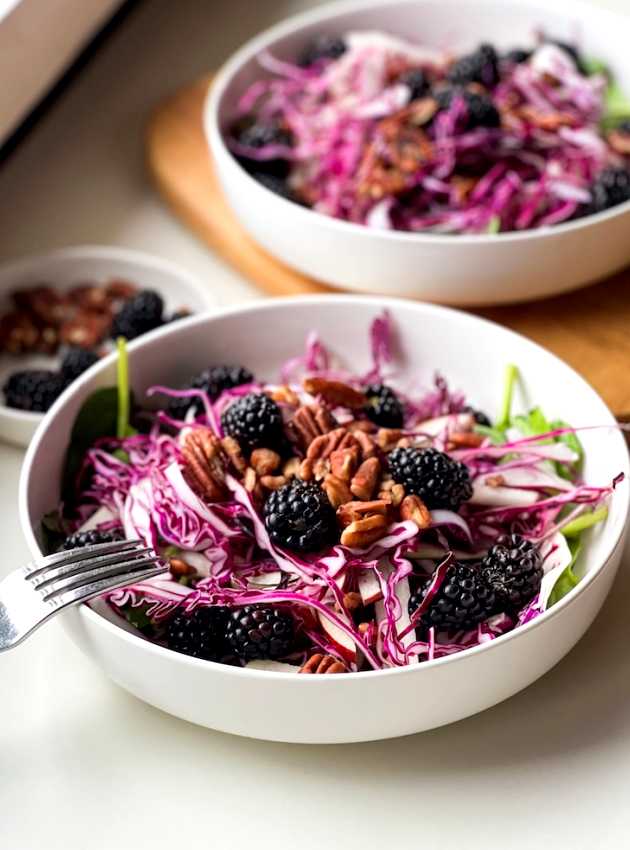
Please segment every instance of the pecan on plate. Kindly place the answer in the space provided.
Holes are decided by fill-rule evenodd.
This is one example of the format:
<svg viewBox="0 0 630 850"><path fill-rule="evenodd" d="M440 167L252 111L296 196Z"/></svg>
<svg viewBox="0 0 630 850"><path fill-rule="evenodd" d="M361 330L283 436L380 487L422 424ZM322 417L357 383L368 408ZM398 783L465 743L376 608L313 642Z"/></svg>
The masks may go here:
<svg viewBox="0 0 630 850"><path fill-rule="evenodd" d="M12 295L13 300L18 310L27 312L38 321L46 325L59 325L66 315L66 298L50 286L43 285L15 291Z"/></svg>
<svg viewBox="0 0 630 850"><path fill-rule="evenodd" d="M352 500L353 497L346 481L333 474L327 474L324 479L322 485L333 508L337 509L342 505Z"/></svg>
<svg viewBox="0 0 630 850"><path fill-rule="evenodd" d="M386 519L391 503L386 499L378 499L369 501L353 501L343 504L337 511L337 516L341 524L346 527L357 521L370 516L381 515Z"/></svg>
<svg viewBox="0 0 630 850"><path fill-rule="evenodd" d="M186 472L190 482L198 493L209 501L222 501L226 496L224 461L220 440L215 436L209 428L197 427L189 430L183 441L182 452Z"/></svg>
<svg viewBox="0 0 630 850"><path fill-rule="evenodd" d="M230 436L226 436L221 441L221 445L230 463L237 472L242 474L246 471L248 464L242 453L240 446L237 440Z"/></svg>
<svg viewBox="0 0 630 850"><path fill-rule="evenodd" d="M403 520L411 520L417 525L419 529L425 529L430 527L431 523L431 515L429 510L422 500L416 495L406 495L402 501L400 506L401 516Z"/></svg>
<svg viewBox="0 0 630 850"><path fill-rule="evenodd" d="M354 521L343 530L341 537L341 543L351 548L365 548L384 536L388 524L387 519L383 514L374 514Z"/></svg>
<svg viewBox="0 0 630 850"><path fill-rule="evenodd" d="M111 318L107 313L99 313L89 310L78 310L73 318L63 322L60 329L60 341L65 344L85 348L92 348L104 339L110 330Z"/></svg>
<svg viewBox="0 0 630 850"><path fill-rule="evenodd" d="M337 426L334 418L330 412L320 404L304 405L298 409L290 420L291 427L303 449L306 449L316 438L329 432Z"/></svg>
<svg viewBox="0 0 630 850"><path fill-rule="evenodd" d="M374 457L370 457L361 464L350 482L350 489L353 495L359 500L366 501L370 499L374 493L381 476L381 464L378 458Z"/></svg>
<svg viewBox="0 0 630 850"><path fill-rule="evenodd" d="M93 284L87 283L73 287L68 293L68 299L71 304L76 305L79 309L100 312L109 312L111 305L111 298L107 293L104 287Z"/></svg>
<svg viewBox="0 0 630 850"><path fill-rule="evenodd" d="M316 653L310 657L304 665L299 670L299 674L335 674L348 672L348 668L343 662L331 655L326 654Z"/></svg>
<svg viewBox="0 0 630 850"><path fill-rule="evenodd" d="M325 401L333 406L337 406L352 409L360 409L366 405L366 397L363 393L340 381L329 380L321 377L308 377L304 379L303 384L305 391L314 396L319 396Z"/></svg>
<svg viewBox="0 0 630 850"><path fill-rule="evenodd" d="M380 428L377 433L377 443L382 450L387 452L395 448L398 441L402 438L403 434L402 430L400 429Z"/></svg>
<svg viewBox="0 0 630 850"><path fill-rule="evenodd" d="M360 453L358 445L350 446L332 451L330 455L331 471L333 475L345 482L351 481L358 467L360 458Z"/></svg>
<svg viewBox="0 0 630 850"><path fill-rule="evenodd" d="M270 475L276 471L280 465L281 461L280 455L276 452L272 450L264 448L254 449L251 455L250 460L251 465L259 476L266 476Z"/></svg>
<svg viewBox="0 0 630 850"><path fill-rule="evenodd" d="M19 354L32 352L37 348L40 341L40 331L29 314L24 312L15 311L0 317L0 346L2 350L12 354Z"/></svg>
<svg viewBox="0 0 630 850"><path fill-rule="evenodd" d="M358 446L355 436L347 431L343 428L337 428L328 433L317 437L310 444L307 451L307 458L312 461L320 459L328 459L334 451Z"/></svg>

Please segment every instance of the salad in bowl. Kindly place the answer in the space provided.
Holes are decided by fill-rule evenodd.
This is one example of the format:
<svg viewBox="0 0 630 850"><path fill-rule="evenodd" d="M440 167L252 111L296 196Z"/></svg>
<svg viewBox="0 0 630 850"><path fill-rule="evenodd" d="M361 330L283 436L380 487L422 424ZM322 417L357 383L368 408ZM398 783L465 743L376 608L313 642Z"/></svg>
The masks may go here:
<svg viewBox="0 0 630 850"><path fill-rule="evenodd" d="M624 470L594 485L583 480L581 431L562 419L562 410L516 412L512 401L519 370L508 363L500 410L481 411L474 397L450 387L436 362L431 386L424 386L412 370L401 380L395 356L396 325L387 311L375 315L364 337L373 361L365 372L341 366L314 330L275 376L255 375L245 366L213 362L181 386L151 385L142 399L130 394L125 341L119 340L116 387L99 389L85 400L77 415L66 459L61 505L42 519L49 549L68 548L125 538L140 538L170 560L170 574L110 593L100 603L143 638L172 651L206 661L291 674L350 674L423 664L485 644L542 616L577 585L582 536L605 519Z"/></svg>

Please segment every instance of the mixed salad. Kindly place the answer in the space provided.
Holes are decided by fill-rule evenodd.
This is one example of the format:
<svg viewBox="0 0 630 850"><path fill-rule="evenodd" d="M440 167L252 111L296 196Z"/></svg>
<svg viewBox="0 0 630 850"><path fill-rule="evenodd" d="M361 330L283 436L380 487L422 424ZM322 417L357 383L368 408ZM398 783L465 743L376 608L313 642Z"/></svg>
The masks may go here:
<svg viewBox="0 0 630 850"><path fill-rule="evenodd" d="M327 215L381 229L477 234L524 230L552 225L600 211L630 200L630 103L603 63L587 59L576 46L541 36L537 44L503 53L485 42L470 54L458 55L412 43L381 32L357 31L338 37L319 35L292 63L265 52L258 57L263 74L244 93L237 105L237 118L226 134L229 148L253 177L276 193Z"/></svg>
<svg viewBox="0 0 630 850"><path fill-rule="evenodd" d="M576 585L582 532L606 518L610 496L622 476L594 487L581 479L583 452L576 430L561 420L548 420L540 407L518 416L511 411L517 368L508 366L502 408L492 421L438 375L429 391L396 379L390 316L386 313L375 318L370 331L373 365L366 375L337 367L316 333L309 335L304 353L284 364L277 382L266 382L239 366L212 366L181 388L155 386L147 393L161 408L141 408L129 392L124 340L119 340L119 386L96 391L84 404L73 428L63 485L63 504L42 522L49 549L69 548L126 537L143 539L170 560L170 574L110 593L97 604L106 604L147 639L200 659L308 674L325 674L397 667L439 658L489 641L539 616Z"/></svg>

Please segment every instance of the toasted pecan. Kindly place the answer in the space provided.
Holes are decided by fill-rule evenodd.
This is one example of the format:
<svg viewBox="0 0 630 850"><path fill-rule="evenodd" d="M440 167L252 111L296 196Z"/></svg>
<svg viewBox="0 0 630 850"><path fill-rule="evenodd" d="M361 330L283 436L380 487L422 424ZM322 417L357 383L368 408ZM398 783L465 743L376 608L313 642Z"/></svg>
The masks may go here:
<svg viewBox="0 0 630 850"><path fill-rule="evenodd" d="M310 657L304 665L300 668L299 673L304 674L335 674L348 672L348 668L343 662L331 655L327 654L316 653Z"/></svg>
<svg viewBox="0 0 630 850"><path fill-rule="evenodd" d="M182 450L185 471L190 482L195 490L202 496L210 501L221 501L227 496L227 490L225 484L225 459L220 441L209 428L201 427L196 427L189 430L183 439Z"/></svg>
<svg viewBox="0 0 630 850"><path fill-rule="evenodd" d="M309 394L323 398L326 402L334 406L345 407L351 409L358 409L364 407L366 403L366 398L364 394L345 383L314 376L305 378L303 382L303 387Z"/></svg>
<svg viewBox="0 0 630 850"><path fill-rule="evenodd" d="M374 457L370 457L361 464L350 482L350 489L353 495L358 499L364 501L369 500L374 493L381 476L381 464L378 458Z"/></svg>

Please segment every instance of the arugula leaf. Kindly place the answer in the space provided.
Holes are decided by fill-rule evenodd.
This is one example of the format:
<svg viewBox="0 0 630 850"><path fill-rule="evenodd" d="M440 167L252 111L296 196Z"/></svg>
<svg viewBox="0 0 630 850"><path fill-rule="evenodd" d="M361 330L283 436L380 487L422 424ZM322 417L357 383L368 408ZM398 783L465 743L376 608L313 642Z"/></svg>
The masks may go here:
<svg viewBox="0 0 630 850"><path fill-rule="evenodd" d="M517 415L512 418L512 424L526 437L535 436L547 433L553 429L543 413L540 407L535 407L526 415ZM547 442L552 442L552 439L544 441L540 441L541 445Z"/></svg>
<svg viewBox="0 0 630 850"><path fill-rule="evenodd" d="M491 442L496 445L502 445L505 441L505 431L496 427L476 424L473 429L475 433L480 434L490 439Z"/></svg>
<svg viewBox="0 0 630 850"><path fill-rule="evenodd" d="M556 441L565 443L569 448L577 454L578 458L573 467L579 472L582 468L584 457L584 450L580 440L574 432L570 432L556 437ZM555 430L570 429L571 425L565 421L560 419L550 422L550 429ZM557 464L557 469L559 476L570 479L571 475L562 464Z"/></svg>
<svg viewBox="0 0 630 850"><path fill-rule="evenodd" d="M581 552L582 544L578 537L567 540L572 556L570 564L564 570L557 580L549 597L547 608L550 608L566 595L579 583L579 579L575 574L572 569Z"/></svg>
<svg viewBox="0 0 630 850"><path fill-rule="evenodd" d="M630 99L617 82L611 80L606 90L604 98L604 113L601 122L602 126L606 129L611 129L625 119L630 118Z"/></svg>
<svg viewBox="0 0 630 850"><path fill-rule="evenodd" d="M593 57L581 57L582 65L588 76L591 76L597 74L602 74L608 77L609 71L608 66L600 59Z"/></svg>

